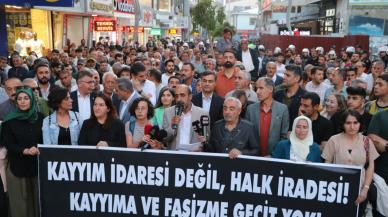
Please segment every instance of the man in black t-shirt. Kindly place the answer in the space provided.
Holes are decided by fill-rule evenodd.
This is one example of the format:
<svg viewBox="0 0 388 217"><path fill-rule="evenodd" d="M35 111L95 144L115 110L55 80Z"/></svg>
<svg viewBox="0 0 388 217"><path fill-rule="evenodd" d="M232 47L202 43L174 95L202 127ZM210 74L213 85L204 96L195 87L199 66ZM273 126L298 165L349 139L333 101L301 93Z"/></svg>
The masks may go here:
<svg viewBox="0 0 388 217"><path fill-rule="evenodd" d="M321 150L323 150L323 148L326 143L333 134L333 128L331 122L327 119L321 116L319 113L320 98L318 94L311 92L307 92L301 96L301 100L299 110L300 113L308 117L312 120L312 128L314 141L320 146Z"/></svg>

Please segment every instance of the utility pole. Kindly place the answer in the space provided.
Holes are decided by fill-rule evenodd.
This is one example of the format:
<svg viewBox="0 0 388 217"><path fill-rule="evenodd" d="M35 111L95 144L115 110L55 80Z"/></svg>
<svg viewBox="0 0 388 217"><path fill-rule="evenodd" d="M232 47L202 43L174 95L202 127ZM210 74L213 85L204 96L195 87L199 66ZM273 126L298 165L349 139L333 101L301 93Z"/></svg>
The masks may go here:
<svg viewBox="0 0 388 217"><path fill-rule="evenodd" d="M136 0L134 1L135 5L135 19L134 36L133 38L135 43L136 42L138 41L138 29L141 16L140 5L139 1L141 0Z"/></svg>
<svg viewBox="0 0 388 217"><path fill-rule="evenodd" d="M287 27L288 31L292 31L291 26L290 16L292 4L292 0L288 0L288 4L287 9L286 19Z"/></svg>
<svg viewBox="0 0 388 217"><path fill-rule="evenodd" d="M262 24L263 20L262 18L263 14L262 16L261 5L261 1L263 0L258 0L258 13L256 23L256 29L257 35L259 38L262 30Z"/></svg>

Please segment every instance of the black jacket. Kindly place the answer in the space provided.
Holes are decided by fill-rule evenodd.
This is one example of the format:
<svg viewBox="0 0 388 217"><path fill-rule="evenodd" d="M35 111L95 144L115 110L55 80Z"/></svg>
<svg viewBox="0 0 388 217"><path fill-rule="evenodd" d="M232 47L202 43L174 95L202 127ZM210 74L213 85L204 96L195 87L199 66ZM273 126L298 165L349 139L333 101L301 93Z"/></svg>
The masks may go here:
<svg viewBox="0 0 388 217"><path fill-rule="evenodd" d="M1 144L7 148L8 152L8 158L11 172L17 177L32 177L37 176L38 172L37 156L29 156L23 155L23 150L43 143L42 128L43 118L42 114L38 113L38 120L33 123L29 123L28 121L24 120L19 120L15 119L7 121L2 123L1 140Z"/></svg>
<svg viewBox="0 0 388 217"><path fill-rule="evenodd" d="M259 76L258 73L259 65L258 56L257 52L253 49L249 49L252 58L252 62L254 66L254 68L251 72L250 70L251 78L251 80L257 80ZM240 48L237 53L237 60L242 62L242 51Z"/></svg>
<svg viewBox="0 0 388 217"><path fill-rule="evenodd" d="M299 87L298 91L295 94L292 98L291 104L288 106L289 114L289 131L293 130L292 129L294 119L298 116L299 108L300 106L301 96L307 91ZM284 97L285 99L287 89L283 89L276 92L275 93L273 98L277 101L283 103L284 103Z"/></svg>
<svg viewBox="0 0 388 217"><path fill-rule="evenodd" d="M70 93L70 96L73 101L72 106L72 111L79 112L78 99L78 95L77 97L78 92L76 91L74 91ZM90 103L91 109L90 107L91 111L92 111L94 100L96 96L96 93L92 92L90 95Z"/></svg>
<svg viewBox="0 0 388 217"><path fill-rule="evenodd" d="M215 122L219 120L223 119L223 107L224 99L216 94L217 93L213 92L209 113L210 117L210 126L212 127ZM192 96L192 102L194 105L202 108L202 93L199 93Z"/></svg>

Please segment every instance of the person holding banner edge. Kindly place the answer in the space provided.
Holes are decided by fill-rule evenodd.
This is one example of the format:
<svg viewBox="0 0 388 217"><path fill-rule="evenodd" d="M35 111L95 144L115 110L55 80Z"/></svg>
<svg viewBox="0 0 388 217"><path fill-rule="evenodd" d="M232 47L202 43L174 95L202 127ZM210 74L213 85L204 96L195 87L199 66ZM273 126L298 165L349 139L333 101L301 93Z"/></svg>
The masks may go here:
<svg viewBox="0 0 388 217"><path fill-rule="evenodd" d="M98 94L94 101L91 118L84 121L81 129L79 138L78 143L80 145L90 145L100 147L105 147L109 146L118 147L125 147L125 138L124 125L117 117L116 110L110 98L102 94Z"/></svg>
<svg viewBox="0 0 388 217"><path fill-rule="evenodd" d="M254 134L254 128L252 123L244 119L240 118L240 114L242 109L242 104L237 98L233 97L229 97L225 99L223 107L223 113L224 119L220 120L215 123L213 127L212 132L209 143L205 147L205 151L207 152L228 153L230 158L233 159L237 158L240 154L256 156L259 154L259 148L256 136Z"/></svg>
<svg viewBox="0 0 388 217"><path fill-rule="evenodd" d="M10 212L12 217L39 217L38 192L38 183L37 176L38 172L37 157L39 153L37 145L43 143L42 134L42 129L43 115L37 112L36 98L31 88L23 87L18 89L15 96L17 109L6 116L5 120L2 124L1 139L1 144L7 148L8 154L9 166L7 172L7 184L9 196Z"/></svg>
<svg viewBox="0 0 388 217"><path fill-rule="evenodd" d="M331 137L324 148L321 156L324 158L326 163L342 164L359 166L363 167L361 178L361 183L362 183L359 195L355 202L358 205L360 205L359 212L359 216L363 216L367 203L367 197L374 172L374 162L379 156L371 139L361 134L362 130L362 116L355 110L349 109L344 111L340 120L342 132Z"/></svg>

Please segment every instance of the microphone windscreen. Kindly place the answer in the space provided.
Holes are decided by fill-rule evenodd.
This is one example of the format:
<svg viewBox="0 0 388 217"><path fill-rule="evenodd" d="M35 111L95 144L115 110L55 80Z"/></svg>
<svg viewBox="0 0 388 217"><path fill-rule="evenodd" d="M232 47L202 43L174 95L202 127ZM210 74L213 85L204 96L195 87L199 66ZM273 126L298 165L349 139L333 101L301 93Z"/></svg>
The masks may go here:
<svg viewBox="0 0 388 217"><path fill-rule="evenodd" d="M149 135L153 127L152 125L148 124L146 126L145 124L144 131L144 135Z"/></svg>

